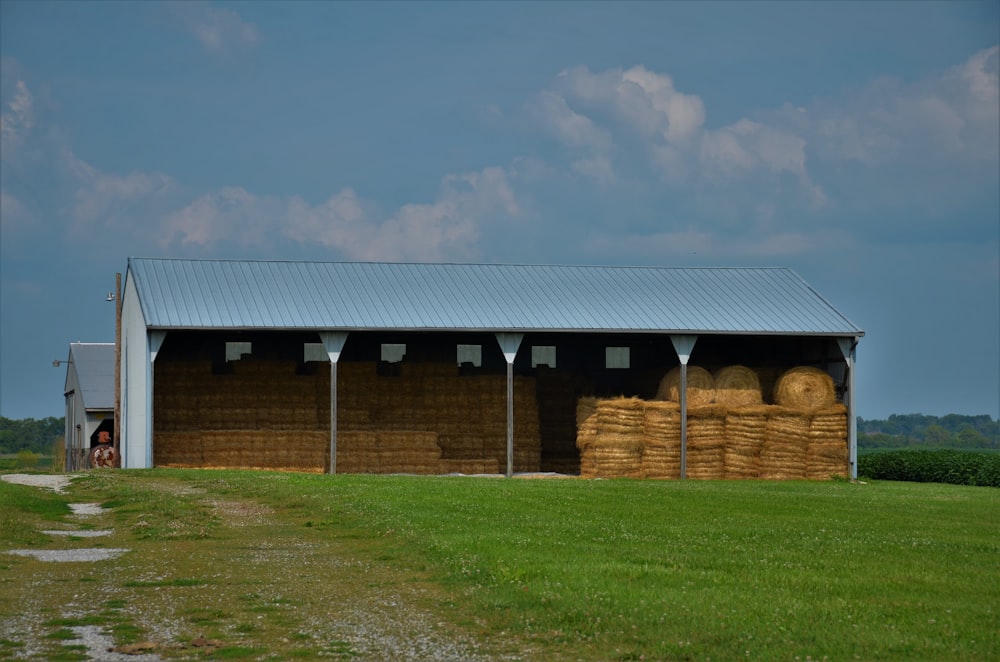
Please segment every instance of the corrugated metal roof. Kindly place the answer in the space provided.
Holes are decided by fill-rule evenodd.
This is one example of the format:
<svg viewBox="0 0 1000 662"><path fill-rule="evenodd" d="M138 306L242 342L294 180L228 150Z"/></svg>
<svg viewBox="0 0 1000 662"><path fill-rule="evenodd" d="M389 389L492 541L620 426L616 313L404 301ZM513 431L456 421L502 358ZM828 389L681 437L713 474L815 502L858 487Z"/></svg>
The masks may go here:
<svg viewBox="0 0 1000 662"><path fill-rule="evenodd" d="M113 343L70 343L70 367L76 374L84 405L86 410L110 410L114 408L114 385L115 347Z"/></svg>
<svg viewBox="0 0 1000 662"><path fill-rule="evenodd" d="M695 268L365 263L155 259L135 258L129 260L129 276L134 280L148 326L160 329L198 328L275 329L554 331L561 332L672 332L770 334L863 335L862 331L834 308L795 273L785 268Z"/></svg>

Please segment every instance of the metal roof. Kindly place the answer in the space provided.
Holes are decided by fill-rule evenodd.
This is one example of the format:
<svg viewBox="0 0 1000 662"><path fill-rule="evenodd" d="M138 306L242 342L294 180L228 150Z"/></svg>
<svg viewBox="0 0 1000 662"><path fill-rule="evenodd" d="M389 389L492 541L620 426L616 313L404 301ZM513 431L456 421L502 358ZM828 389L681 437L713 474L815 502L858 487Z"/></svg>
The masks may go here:
<svg viewBox="0 0 1000 662"><path fill-rule="evenodd" d="M128 275L134 282L149 329L254 329L627 332L774 334L860 336L864 333L792 271L784 268L688 268L463 264L197 260L131 258Z"/></svg>
<svg viewBox="0 0 1000 662"><path fill-rule="evenodd" d="M85 410L112 410L114 406L114 385L115 347L113 343L76 343L70 343L70 369L75 371Z"/></svg>

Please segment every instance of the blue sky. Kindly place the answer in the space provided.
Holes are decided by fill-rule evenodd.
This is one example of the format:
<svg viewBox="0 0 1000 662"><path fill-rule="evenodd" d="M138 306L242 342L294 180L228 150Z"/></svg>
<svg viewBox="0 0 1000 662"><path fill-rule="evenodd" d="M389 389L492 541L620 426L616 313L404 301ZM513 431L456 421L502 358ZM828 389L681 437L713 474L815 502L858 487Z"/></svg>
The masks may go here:
<svg viewBox="0 0 1000 662"><path fill-rule="evenodd" d="M1000 2L613 3L31 2L0 0L0 278L0 414L10 418L62 416L64 370L51 367L73 341L113 341L113 306L103 301L129 256L713 266L788 266L867 332L858 349L858 414L879 419L895 413L1000 415Z"/></svg>

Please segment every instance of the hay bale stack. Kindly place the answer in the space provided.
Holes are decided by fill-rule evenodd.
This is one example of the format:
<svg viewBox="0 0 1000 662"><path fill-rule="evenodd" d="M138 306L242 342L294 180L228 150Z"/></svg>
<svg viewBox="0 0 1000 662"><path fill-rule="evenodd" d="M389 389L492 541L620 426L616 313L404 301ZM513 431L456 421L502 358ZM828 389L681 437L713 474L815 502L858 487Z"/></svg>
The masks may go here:
<svg viewBox="0 0 1000 662"><path fill-rule="evenodd" d="M775 387L775 403L780 406L801 411L814 411L832 406L836 401L836 395L833 380L827 373L817 368L806 366L800 366L789 370L782 374Z"/></svg>
<svg viewBox="0 0 1000 662"><path fill-rule="evenodd" d="M755 371L742 365L733 365L722 368L713 375L715 390L715 404L721 405L731 408L759 405L763 403L760 382Z"/></svg>
<svg viewBox="0 0 1000 662"><path fill-rule="evenodd" d="M581 477L629 477L638 478L642 476L642 461L644 414L643 401L636 398L619 398L597 399L593 419L596 433L581 446Z"/></svg>
<svg viewBox="0 0 1000 662"><path fill-rule="evenodd" d="M437 433L428 431L379 431L377 434L379 473L435 474L440 466L441 450L437 442Z"/></svg>
<svg viewBox="0 0 1000 662"><path fill-rule="evenodd" d="M159 467L186 468L196 468L202 466L203 458L201 436L199 432L156 431L153 437L153 465Z"/></svg>
<svg viewBox="0 0 1000 662"><path fill-rule="evenodd" d="M710 372L698 366L688 365L687 372L686 404L689 408L708 405L714 402L716 396L714 380ZM680 366L671 369L661 380L657 392L656 399L674 402L680 402L680 387L681 369Z"/></svg>
<svg viewBox="0 0 1000 662"><path fill-rule="evenodd" d="M811 417L807 412L778 407L773 407L769 416L765 431L765 437L760 456L760 477L766 479L803 479L806 475L806 457Z"/></svg>
<svg viewBox="0 0 1000 662"><path fill-rule="evenodd" d="M645 478L667 479L680 477L680 408L677 403L662 401L647 401L644 408L644 415L642 469Z"/></svg>
<svg viewBox="0 0 1000 662"><path fill-rule="evenodd" d="M718 479L723 477L725 468L726 426L726 408L717 406L708 405L689 409L687 417L687 447L686 476L693 479Z"/></svg>
<svg viewBox="0 0 1000 662"><path fill-rule="evenodd" d="M760 471L760 457L763 447L770 407L766 405L756 405L729 409L726 415L725 430L726 445L724 455L724 477L731 479L747 479L758 478Z"/></svg>
<svg viewBox="0 0 1000 662"><path fill-rule="evenodd" d="M812 480L828 480L836 476L849 476L849 461L847 408L842 404L837 404L831 407L815 412L812 417L809 430L806 469L806 477Z"/></svg>
<svg viewBox="0 0 1000 662"><path fill-rule="evenodd" d="M336 444L337 460L336 473L379 473L380 467L380 460L378 440L375 431L343 431L338 430Z"/></svg>

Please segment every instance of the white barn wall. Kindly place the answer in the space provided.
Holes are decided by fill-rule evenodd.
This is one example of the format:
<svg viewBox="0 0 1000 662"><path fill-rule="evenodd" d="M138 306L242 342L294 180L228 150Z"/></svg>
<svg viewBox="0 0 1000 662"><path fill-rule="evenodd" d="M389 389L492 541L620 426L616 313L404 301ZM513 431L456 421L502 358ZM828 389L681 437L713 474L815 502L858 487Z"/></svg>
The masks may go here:
<svg viewBox="0 0 1000 662"><path fill-rule="evenodd" d="M131 273L127 273L124 290L122 310L121 359L121 433L123 441L121 445L123 468L152 468L151 413L151 377L148 333L139 298Z"/></svg>

